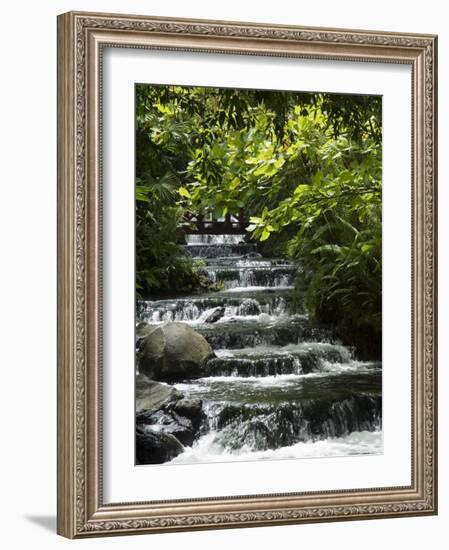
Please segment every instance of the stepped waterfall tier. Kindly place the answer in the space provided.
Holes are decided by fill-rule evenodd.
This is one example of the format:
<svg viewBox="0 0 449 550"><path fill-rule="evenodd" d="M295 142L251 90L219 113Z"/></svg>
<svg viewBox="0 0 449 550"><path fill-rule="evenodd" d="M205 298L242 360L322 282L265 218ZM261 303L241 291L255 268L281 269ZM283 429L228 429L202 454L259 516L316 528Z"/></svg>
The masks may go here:
<svg viewBox="0 0 449 550"><path fill-rule="evenodd" d="M137 310L137 376L136 457L139 464L165 462L174 464L272 458L291 458L375 454L382 453L382 370L380 362L358 361L352 351L336 340L332 328L312 322L296 301L293 309L293 287L295 275L301 267L286 258L268 258L260 254L255 244L246 242L243 235L192 235L187 237L186 251L202 262L202 269L222 290L189 296L139 302ZM187 342L188 351L181 350L181 342Z"/></svg>

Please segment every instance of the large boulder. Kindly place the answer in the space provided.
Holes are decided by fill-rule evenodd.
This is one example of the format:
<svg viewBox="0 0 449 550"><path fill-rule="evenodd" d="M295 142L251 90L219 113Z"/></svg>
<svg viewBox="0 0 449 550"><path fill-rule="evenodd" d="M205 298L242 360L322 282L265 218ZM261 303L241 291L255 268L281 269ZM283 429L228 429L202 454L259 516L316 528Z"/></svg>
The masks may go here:
<svg viewBox="0 0 449 550"><path fill-rule="evenodd" d="M154 380L175 381L197 378L203 374L203 368L208 358L214 355L212 348L203 336L199 334L188 325L180 322L169 322L152 328L141 344L139 356L139 371Z"/></svg>
<svg viewBox="0 0 449 550"><path fill-rule="evenodd" d="M140 464L160 464L169 461L185 450L183 446L175 436L167 433L149 430L141 426L137 426L136 431L136 461Z"/></svg>
<svg viewBox="0 0 449 550"><path fill-rule="evenodd" d="M148 379L144 374L138 374L136 377L136 411L149 410L155 411L167 404L182 398L182 394L171 386Z"/></svg>
<svg viewBox="0 0 449 550"><path fill-rule="evenodd" d="M152 331L154 327L154 325L152 325L146 322L141 322L136 325L136 329L135 331L136 337L138 340L143 338L148 335L148 333Z"/></svg>

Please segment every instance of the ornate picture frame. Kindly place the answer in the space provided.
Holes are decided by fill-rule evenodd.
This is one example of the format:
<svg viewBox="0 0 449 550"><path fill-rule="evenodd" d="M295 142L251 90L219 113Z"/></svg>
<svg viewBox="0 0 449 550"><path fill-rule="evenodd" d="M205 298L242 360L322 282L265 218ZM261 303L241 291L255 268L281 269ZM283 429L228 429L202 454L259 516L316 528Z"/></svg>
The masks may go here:
<svg viewBox="0 0 449 550"><path fill-rule="evenodd" d="M57 529L59 534L71 538L112 535L287 524L312 522L428 515L437 514L437 232L436 228L437 172L437 36L430 35L344 30L229 22L70 12L58 17L58 512ZM103 457L103 274L102 251L103 233L102 85L102 54L107 47L279 57L330 61L371 62L408 65L411 69L412 131L411 277L412 281L411 342L411 484L403 486L283 493L264 493L241 496L228 495L204 498L153 500L150 493L146 502L104 502Z"/></svg>

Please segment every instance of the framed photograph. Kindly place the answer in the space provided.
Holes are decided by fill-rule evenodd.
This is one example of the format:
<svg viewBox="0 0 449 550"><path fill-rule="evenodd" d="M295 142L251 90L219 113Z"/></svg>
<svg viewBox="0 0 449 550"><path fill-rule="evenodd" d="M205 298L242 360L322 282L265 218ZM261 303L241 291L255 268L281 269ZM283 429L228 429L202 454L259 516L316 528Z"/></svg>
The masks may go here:
<svg viewBox="0 0 449 550"><path fill-rule="evenodd" d="M96 536L437 514L436 270L437 36L72 12L58 17L58 533L69 538Z"/></svg>

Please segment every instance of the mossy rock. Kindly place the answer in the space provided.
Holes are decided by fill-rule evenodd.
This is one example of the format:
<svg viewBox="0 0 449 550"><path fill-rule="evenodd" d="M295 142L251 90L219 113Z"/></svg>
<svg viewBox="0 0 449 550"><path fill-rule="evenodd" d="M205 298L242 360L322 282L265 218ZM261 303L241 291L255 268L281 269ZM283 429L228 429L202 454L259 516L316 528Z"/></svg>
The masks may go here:
<svg viewBox="0 0 449 550"><path fill-rule="evenodd" d="M168 322L154 327L147 335L141 344L139 356L139 371L154 380L170 382L198 378L202 376L205 363L214 353L211 347L204 337L198 333L187 324L178 322Z"/></svg>

